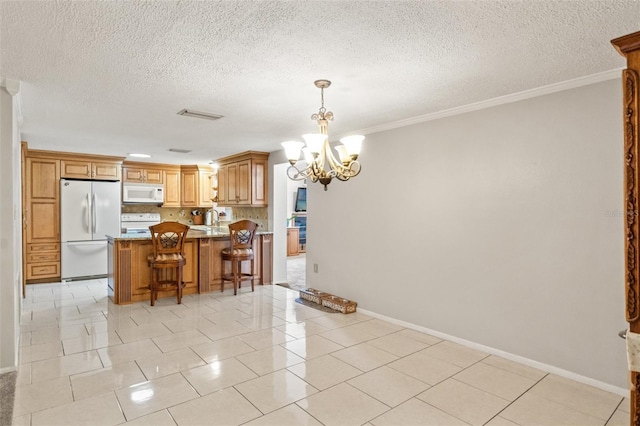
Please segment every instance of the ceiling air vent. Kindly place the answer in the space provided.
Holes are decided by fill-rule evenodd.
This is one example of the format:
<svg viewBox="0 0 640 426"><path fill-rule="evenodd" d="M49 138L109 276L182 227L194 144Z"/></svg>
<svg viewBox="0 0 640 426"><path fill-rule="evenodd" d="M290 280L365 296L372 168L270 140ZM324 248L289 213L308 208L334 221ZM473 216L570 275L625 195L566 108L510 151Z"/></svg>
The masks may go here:
<svg viewBox="0 0 640 426"><path fill-rule="evenodd" d="M197 111L193 110L183 109L177 113L178 115L187 116L204 119L211 120L217 120L224 117L222 115L204 112Z"/></svg>
<svg viewBox="0 0 640 426"><path fill-rule="evenodd" d="M169 150L170 152L181 153L190 153L191 151L192 150L184 149L174 148L170 148Z"/></svg>

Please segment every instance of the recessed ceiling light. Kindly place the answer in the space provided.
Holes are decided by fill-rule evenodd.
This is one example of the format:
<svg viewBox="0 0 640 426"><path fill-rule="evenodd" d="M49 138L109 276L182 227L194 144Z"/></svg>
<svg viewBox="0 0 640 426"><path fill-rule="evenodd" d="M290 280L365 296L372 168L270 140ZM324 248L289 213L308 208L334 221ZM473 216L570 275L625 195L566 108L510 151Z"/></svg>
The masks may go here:
<svg viewBox="0 0 640 426"><path fill-rule="evenodd" d="M150 158L151 156L147 154L137 153L129 153L128 155L129 157L144 158Z"/></svg>

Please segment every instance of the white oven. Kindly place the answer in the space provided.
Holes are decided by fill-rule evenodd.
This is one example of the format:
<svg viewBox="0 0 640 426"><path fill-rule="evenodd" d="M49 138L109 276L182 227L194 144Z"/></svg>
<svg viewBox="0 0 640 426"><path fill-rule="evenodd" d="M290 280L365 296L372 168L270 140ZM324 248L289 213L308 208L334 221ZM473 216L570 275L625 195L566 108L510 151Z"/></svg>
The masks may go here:
<svg viewBox="0 0 640 426"><path fill-rule="evenodd" d="M123 183L122 193L123 203L150 204L154 204L158 205L163 204L164 198L163 184L153 184L131 183Z"/></svg>
<svg viewBox="0 0 640 426"><path fill-rule="evenodd" d="M161 222L161 218L160 213L121 213L121 230L123 233L134 234L145 234L150 233L149 226L155 225Z"/></svg>

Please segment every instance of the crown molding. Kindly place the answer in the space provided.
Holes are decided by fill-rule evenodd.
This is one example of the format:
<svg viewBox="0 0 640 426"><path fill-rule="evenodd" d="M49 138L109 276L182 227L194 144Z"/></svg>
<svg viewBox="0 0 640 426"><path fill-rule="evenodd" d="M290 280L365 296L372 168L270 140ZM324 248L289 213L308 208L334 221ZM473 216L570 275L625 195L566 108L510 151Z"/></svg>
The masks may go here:
<svg viewBox="0 0 640 426"><path fill-rule="evenodd" d="M15 96L19 93L20 87L20 81L18 80L10 79L2 77L0 77L0 87L4 87L10 95Z"/></svg>
<svg viewBox="0 0 640 426"><path fill-rule="evenodd" d="M337 136L336 139L353 134L359 134L366 135L439 119L497 106L554 93L618 78L621 78L621 71L625 68L618 68L611 70L573 79L519 92L474 103L414 117L359 130L357 130Z"/></svg>
<svg viewBox="0 0 640 426"><path fill-rule="evenodd" d="M8 93L12 96L14 101L13 105L18 127L22 127L24 119L23 120L22 109L21 96L19 95L20 87L20 81L18 80L3 78L5 77L0 77L0 86L6 89Z"/></svg>

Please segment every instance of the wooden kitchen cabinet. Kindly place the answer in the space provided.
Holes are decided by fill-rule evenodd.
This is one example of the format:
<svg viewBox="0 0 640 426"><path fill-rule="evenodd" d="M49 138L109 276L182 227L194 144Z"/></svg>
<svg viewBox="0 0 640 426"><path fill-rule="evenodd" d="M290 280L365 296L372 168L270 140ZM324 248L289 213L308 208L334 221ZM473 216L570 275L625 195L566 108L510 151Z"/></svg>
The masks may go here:
<svg viewBox="0 0 640 426"><path fill-rule="evenodd" d="M25 273L27 280L38 280L45 279L47 280L56 279L61 276L60 267L61 269L60 256L60 243L39 243L35 244L27 244L27 253Z"/></svg>
<svg viewBox="0 0 640 426"><path fill-rule="evenodd" d="M152 251L151 239L140 239L116 238L108 240L108 297L116 304L127 304L140 301L150 302L148 286L151 278L151 271L148 265L147 257ZM186 287L183 292L184 295L222 290L222 277L221 250L230 246L229 237L219 236L213 237L199 236L194 238L188 235L184 243L186 262L183 271ZM273 283L273 233L258 234L254 240L254 285L268 285ZM158 293L158 297L175 297L175 290ZM250 262L243 262L243 272L249 272ZM232 290L233 283L227 283L226 290ZM230 265L226 263L227 273Z"/></svg>
<svg viewBox="0 0 640 426"><path fill-rule="evenodd" d="M121 168L119 162L103 162L87 160L70 160L63 159L61 162L61 178L81 179L100 180L119 181L121 177Z"/></svg>
<svg viewBox="0 0 640 426"><path fill-rule="evenodd" d="M217 197L216 201L218 206L224 206L228 205L228 198L227 194L228 182L228 165L219 165L217 172L217 182L218 186Z"/></svg>
<svg viewBox="0 0 640 426"><path fill-rule="evenodd" d="M181 205L189 207L197 207L199 199L198 193L199 181L197 167L193 166L189 166L187 167L182 167L181 170L180 182L181 188L180 194L181 198Z"/></svg>
<svg viewBox="0 0 640 426"><path fill-rule="evenodd" d="M202 207L209 208L213 206L212 198L213 198L212 182L213 169L206 166L195 165L193 166L181 166L180 183L181 189L180 193L181 199L181 206L188 207Z"/></svg>
<svg viewBox="0 0 640 426"><path fill-rule="evenodd" d="M262 234L258 235L261 251L261 255L258 260L258 266L261 279L260 284L264 285L273 284L273 234Z"/></svg>
<svg viewBox="0 0 640 426"><path fill-rule="evenodd" d="M299 240L299 228L295 227L288 227L287 230L287 256L296 256L300 254L299 247L300 249Z"/></svg>
<svg viewBox="0 0 640 426"><path fill-rule="evenodd" d="M214 181L214 170L203 170L205 169L199 171L199 192L198 190L199 198L199 206L206 207L213 207L214 189L213 191Z"/></svg>
<svg viewBox="0 0 640 426"><path fill-rule="evenodd" d="M24 188L25 192L24 219L23 217L27 243L56 243L60 241L60 219L59 214L60 206L59 202L60 160L43 158L26 158L26 164Z"/></svg>
<svg viewBox="0 0 640 426"><path fill-rule="evenodd" d="M60 178L95 180L106 180L115 181L120 179L122 158L115 157L28 149L27 142L22 142L22 189L23 221L23 284L27 283L48 282L60 280L61 274L60 197Z"/></svg>
<svg viewBox="0 0 640 426"><path fill-rule="evenodd" d="M222 272L221 251L225 248L229 248L229 239L211 238L199 238L199 285L200 293L212 291L219 292L222 290ZM273 257L272 234L262 234L255 236L253 245L254 257L254 268L253 272L254 280L254 285L268 285L273 283ZM250 262L242 262L242 272L247 273L250 271ZM233 289L233 282L227 282L225 288L229 290ZM230 266L228 262L225 262L225 268L227 275L230 271Z"/></svg>
<svg viewBox="0 0 640 426"><path fill-rule="evenodd" d="M24 279L29 281L40 280L52 281L60 278L60 205L59 200L60 160L53 158L26 158L25 164L23 188L24 202L23 209L24 251Z"/></svg>
<svg viewBox="0 0 640 426"><path fill-rule="evenodd" d="M164 182L164 202L163 207L180 207L181 203L181 187L180 182L181 173L179 168L175 168L170 170L166 168L163 172L164 174L163 178Z"/></svg>
<svg viewBox="0 0 640 426"><path fill-rule="evenodd" d="M267 175L269 153L249 151L217 160L219 166L217 178L218 182L218 198L217 205L222 206L239 206L264 207L268 205L268 173Z"/></svg>
<svg viewBox="0 0 640 426"><path fill-rule="evenodd" d="M128 163L123 166L122 177L122 182L148 183L151 184L160 184L164 183L163 178L163 169L156 164L147 165L147 163L141 164L136 164Z"/></svg>
<svg viewBox="0 0 640 426"><path fill-rule="evenodd" d="M109 297L117 304L125 304L142 301L150 301L149 284L151 280L151 272L147 258L153 251L152 240L128 240L108 240L108 287ZM185 284L183 295L198 293L198 271L199 267L198 256L198 241L191 239L184 242L184 249L186 262L183 268L183 280ZM175 296L176 290L158 292L158 298Z"/></svg>

